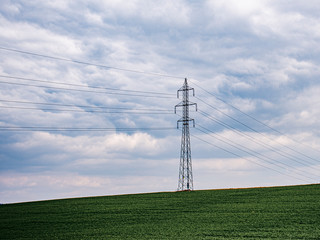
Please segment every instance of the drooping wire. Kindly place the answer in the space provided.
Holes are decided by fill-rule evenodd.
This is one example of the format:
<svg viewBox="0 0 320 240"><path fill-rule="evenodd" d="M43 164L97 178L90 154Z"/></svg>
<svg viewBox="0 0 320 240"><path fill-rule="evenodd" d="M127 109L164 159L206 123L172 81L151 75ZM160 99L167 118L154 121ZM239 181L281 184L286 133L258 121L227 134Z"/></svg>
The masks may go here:
<svg viewBox="0 0 320 240"><path fill-rule="evenodd" d="M258 134L271 141L275 141L275 140L258 131L246 124L236 119L228 114L227 114L215 107L210 104L209 104L203 100L197 97L194 97L198 100L202 102L206 105L222 114L227 117L238 123L252 131ZM294 150L290 147L281 143L278 142L276 143L290 150L292 150L300 155L301 155L309 159L314 161L319 162L319 160L309 156L296 150ZM287 153L285 154L290 155L294 157L292 154ZM309 160L308 162L310 163ZM279 149L278 151L280 151Z"/></svg>
<svg viewBox="0 0 320 240"><path fill-rule="evenodd" d="M99 113L118 114L122 113L129 114L146 114L159 115L159 114L163 115L168 114L166 115L171 115L174 113L164 112L157 112L153 111L149 112L138 112L133 110L115 111L106 111L98 110L78 109L65 109L47 108L43 108L27 107L7 106L0 106L0 108L12 109L29 110L49 111L68 112L90 113Z"/></svg>
<svg viewBox="0 0 320 240"><path fill-rule="evenodd" d="M64 90L82 92L86 92L104 94L114 95L129 96L137 97L156 98L170 98L172 99L174 97L162 96L147 95L133 94L120 93L112 92L106 92L89 90L81 89L76 89L59 87L47 86L31 84L23 83L16 83L12 82L0 81L0 83L14 85L23 86L34 87L51 89L60 90Z"/></svg>
<svg viewBox="0 0 320 240"><path fill-rule="evenodd" d="M318 178L316 179L308 176L306 175L310 175L310 172L307 172L303 170L295 168L285 163L269 157L265 155L233 141L224 137L219 134L215 133L207 128L204 127L198 124L197 123L196 128L197 128L201 127L198 130L208 135L213 138L217 139L217 140L226 144L232 147L245 153L260 159L272 165L276 166L280 168L284 168L283 166L287 167L291 170L293 169L299 172L295 173L303 177L317 181L319 180L319 176L314 174L311 174L316 177Z"/></svg>
<svg viewBox="0 0 320 240"><path fill-rule="evenodd" d="M229 103L211 92L208 91L204 88L194 82L194 81L188 80L198 87L208 94L214 97L218 100L229 106L246 116L262 125L279 134L286 137L291 140L299 144L307 147L310 148L315 151L320 152L319 150L312 147L294 139L290 137L276 129L265 123L252 116L251 115L244 112L235 106ZM283 145L284 146L289 149L305 157L310 158L309 156L305 154L295 150L296 149ZM239 122L240 124L240 121Z"/></svg>
<svg viewBox="0 0 320 240"><path fill-rule="evenodd" d="M191 134L192 137L197 139L205 143L214 147L230 154L244 160L249 161L259 166L270 170L278 173L282 175L289 176L287 177L293 178L300 181L304 182L306 181L302 179L285 173L273 168L269 167L257 162L252 160L248 158L243 157L240 155L228 150L224 148L214 144L199 137L193 134Z"/></svg>
<svg viewBox="0 0 320 240"><path fill-rule="evenodd" d="M58 103L53 103L35 102L26 101L8 100L0 99L0 102L13 103L27 104L40 105L56 106L71 107L95 109L102 109L121 110L142 111L148 111L167 112L172 112L172 110L158 109L141 108L137 108L119 107L115 107L101 106L83 105L62 104Z"/></svg>
<svg viewBox="0 0 320 240"><path fill-rule="evenodd" d="M283 150L275 148L271 145L267 143L263 142L252 136L229 125L229 124L222 122L216 118L200 110L198 112L203 116L211 120L212 121L217 123L222 126L227 128L236 133L242 136L243 136L253 142L269 150L280 155L281 156L300 164L304 166L307 166L306 163L313 165L313 163L306 161L304 162L296 158L297 157L293 155L283 151Z"/></svg>
<svg viewBox="0 0 320 240"><path fill-rule="evenodd" d="M37 79L20 77L7 75L0 75L0 78L6 78L20 80L28 81L45 83L62 85L76 87L82 87L96 89L109 90L114 91L127 92L136 93L151 94L160 95L175 96L175 94L164 93L160 92L143 91L135 90L130 90L124 89L110 88L95 86L86 85L67 83L54 81L50 81Z"/></svg>
<svg viewBox="0 0 320 240"><path fill-rule="evenodd" d="M107 69L111 69L121 71L129 72L133 73L150 75L163 77L170 78L180 79L184 79L184 77L177 76L165 74L163 73L157 73L144 71L129 69L111 66L109 66L101 64L97 64L84 61L70 59L61 57L51 56L43 54L27 51L10 48L0 46L0 50L3 50L17 53L30 55L33 56L39 57L56 60L67 62L70 62L83 65L94 66L101 68Z"/></svg>
<svg viewBox="0 0 320 240"><path fill-rule="evenodd" d="M10 126L0 126L0 131L73 131L71 132L78 131L84 131L88 132L92 131L115 132L113 131L122 132L126 132L147 131L164 131L177 129L173 127L167 127L147 128L83 128L69 127L71 128L63 127L45 127L25 126L14 127Z"/></svg>

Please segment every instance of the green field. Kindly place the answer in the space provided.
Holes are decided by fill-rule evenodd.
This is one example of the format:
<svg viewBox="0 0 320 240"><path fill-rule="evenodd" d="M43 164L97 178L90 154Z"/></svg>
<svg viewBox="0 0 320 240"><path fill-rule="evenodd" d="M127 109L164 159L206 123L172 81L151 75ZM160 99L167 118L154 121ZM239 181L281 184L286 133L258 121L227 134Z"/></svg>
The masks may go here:
<svg viewBox="0 0 320 240"><path fill-rule="evenodd" d="M70 199L0 205L0 239L7 239L221 239L225 238L230 239L320 239L320 185L309 185L284 187L198 191L142 194Z"/></svg>

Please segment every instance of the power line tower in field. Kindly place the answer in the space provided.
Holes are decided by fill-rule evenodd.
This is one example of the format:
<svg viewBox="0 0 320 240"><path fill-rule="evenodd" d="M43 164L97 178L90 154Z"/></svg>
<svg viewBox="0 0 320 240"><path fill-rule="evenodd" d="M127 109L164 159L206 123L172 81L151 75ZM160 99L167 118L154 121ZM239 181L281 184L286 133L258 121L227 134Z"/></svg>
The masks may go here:
<svg viewBox="0 0 320 240"><path fill-rule="evenodd" d="M185 78L184 84L177 92L177 96L179 99L179 94L181 91L183 95L182 102L175 106L175 114L177 107L182 107L182 118L177 121L177 128L179 128L179 123L182 123L182 131L181 146L180 159L179 174L178 191L188 191L193 190L193 178L192 169L191 154L190 135L189 126L189 122L193 122L193 128L195 125L194 119L189 117L189 106L195 105L197 111L197 104L195 103L189 102L189 91L193 91L193 97L194 95L194 88L190 88L188 85L187 78Z"/></svg>

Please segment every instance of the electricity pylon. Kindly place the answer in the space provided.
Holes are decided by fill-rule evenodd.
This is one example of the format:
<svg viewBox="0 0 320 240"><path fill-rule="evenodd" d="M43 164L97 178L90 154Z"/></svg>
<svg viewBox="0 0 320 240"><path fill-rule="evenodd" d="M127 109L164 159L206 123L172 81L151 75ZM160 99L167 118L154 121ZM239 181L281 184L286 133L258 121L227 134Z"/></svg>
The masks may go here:
<svg viewBox="0 0 320 240"><path fill-rule="evenodd" d="M179 99L179 92L182 92L183 94L182 102L175 106L175 114L177 107L182 107L182 118L177 121L177 128L179 128L179 123L182 122L182 131L181 146L180 159L179 174L178 191L188 191L193 190L193 178L192 169L191 154L190 135L189 126L189 122L193 122L193 128L195 125L195 120L189 117L189 106L195 105L197 111L197 104L195 103L189 102L189 91L193 91L193 97L194 95L194 88L190 88L187 82L187 78L185 78L184 84L177 92L177 96Z"/></svg>

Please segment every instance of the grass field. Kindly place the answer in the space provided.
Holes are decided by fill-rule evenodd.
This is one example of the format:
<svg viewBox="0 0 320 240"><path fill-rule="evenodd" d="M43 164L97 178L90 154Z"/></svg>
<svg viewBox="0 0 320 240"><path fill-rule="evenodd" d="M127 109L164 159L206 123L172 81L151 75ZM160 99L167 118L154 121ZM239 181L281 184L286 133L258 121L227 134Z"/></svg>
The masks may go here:
<svg viewBox="0 0 320 240"><path fill-rule="evenodd" d="M300 186L222 190L208 190L200 191L142 194L59 200L1 205L0 207L0 239L7 239L221 239L225 238L230 239L320 239L320 185L305 185Z"/></svg>

